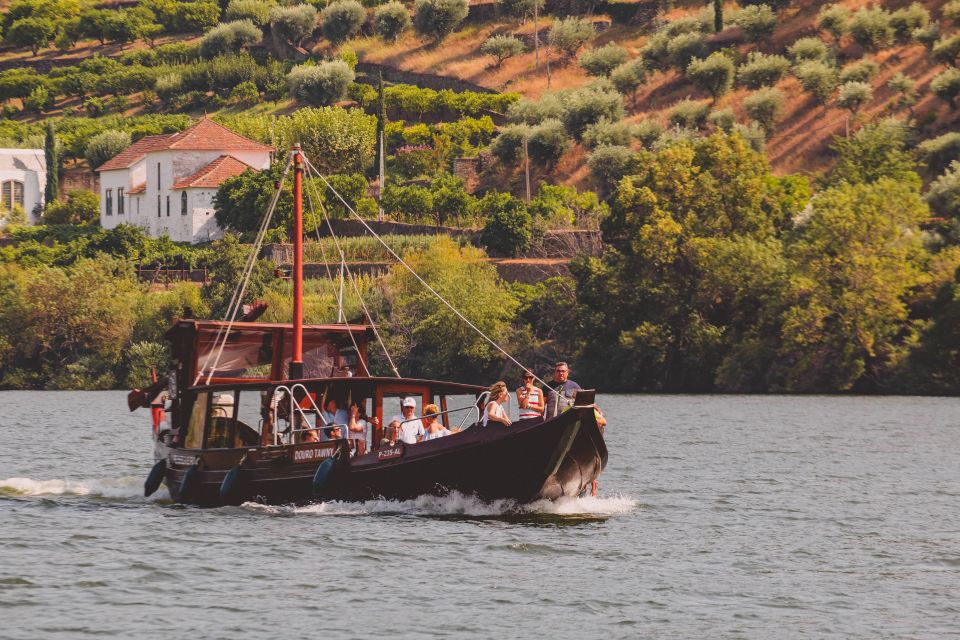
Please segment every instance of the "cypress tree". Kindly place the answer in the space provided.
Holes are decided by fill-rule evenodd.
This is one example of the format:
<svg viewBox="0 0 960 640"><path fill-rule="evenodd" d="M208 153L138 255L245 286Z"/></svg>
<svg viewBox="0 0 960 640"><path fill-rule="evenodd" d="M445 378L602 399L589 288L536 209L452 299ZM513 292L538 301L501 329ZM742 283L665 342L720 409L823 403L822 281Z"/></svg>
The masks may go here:
<svg viewBox="0 0 960 640"><path fill-rule="evenodd" d="M52 122L48 122L46 130L44 149L45 154L46 170L45 203L48 206L54 202L59 198L59 156L58 152L54 126Z"/></svg>
<svg viewBox="0 0 960 640"><path fill-rule="evenodd" d="M379 175L379 170L381 162L381 141L385 133L385 128L387 119L384 95L384 87L383 83L382 72L379 72L378 83L378 94L377 111L376 115L377 119L375 145L375 159L373 169L375 175ZM385 140L384 142L384 152L385 150Z"/></svg>
<svg viewBox="0 0 960 640"><path fill-rule="evenodd" d="M715 32L720 33L723 29L723 5L722 0L714 0L713 4L715 13L714 22Z"/></svg>

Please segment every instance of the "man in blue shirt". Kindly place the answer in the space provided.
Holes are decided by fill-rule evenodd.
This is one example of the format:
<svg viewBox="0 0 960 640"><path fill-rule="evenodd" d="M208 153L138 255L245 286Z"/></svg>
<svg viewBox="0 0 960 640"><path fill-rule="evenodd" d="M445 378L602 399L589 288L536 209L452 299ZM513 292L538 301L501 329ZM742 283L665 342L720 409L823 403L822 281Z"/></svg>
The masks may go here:
<svg viewBox="0 0 960 640"><path fill-rule="evenodd" d="M555 369L553 382L551 383L546 410L546 418L549 419L569 409L573 405L576 392L582 388L575 382L569 379L569 368L566 362L558 362Z"/></svg>

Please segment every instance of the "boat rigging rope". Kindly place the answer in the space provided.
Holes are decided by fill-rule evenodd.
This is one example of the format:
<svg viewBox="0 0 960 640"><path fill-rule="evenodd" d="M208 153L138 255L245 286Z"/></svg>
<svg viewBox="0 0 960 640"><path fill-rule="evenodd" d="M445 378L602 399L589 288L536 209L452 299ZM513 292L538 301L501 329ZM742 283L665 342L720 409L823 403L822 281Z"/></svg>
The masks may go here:
<svg viewBox="0 0 960 640"><path fill-rule="evenodd" d="M332 228L326 208L321 198L315 182L311 181L309 185L313 190L320 207L336 248L340 255L341 264L346 271L352 287L377 340L381 347L396 378L402 378L372 318L357 284L353 273L346 264L345 256L338 239ZM318 222L314 219L314 228L323 259L326 263ZM312 165L307 157L303 155L305 166L313 175L320 176L319 171ZM308 189L308 195L312 208L314 200L310 197ZM369 370L364 362L364 366L369 376ZM340 302L342 310L342 297ZM353 339L351 331L351 340Z"/></svg>
<svg viewBox="0 0 960 640"><path fill-rule="evenodd" d="M226 326L221 326L215 337L212 350L207 355L197 374L194 385L202 378L210 357L210 353L216 352L216 356L207 376L206 385L210 383L217 368L237 315L242 305L243 297L259 255L260 250L281 194L286 177L293 162L293 154L291 153L284 168L272 199L262 222L241 277L232 297L224 319Z"/></svg>
<svg viewBox="0 0 960 640"><path fill-rule="evenodd" d="M435 289L428 283L390 247L350 205L322 174L313 168L314 172L337 197L349 212L365 227L367 231L381 243L392 256L412 274L415 279L419 282L458 317L480 336L512 362L523 370L532 372L534 377L546 387L551 387L548 383L537 376L532 370L521 363L502 347L487 335L449 302ZM312 167L309 159L303 156L308 167Z"/></svg>

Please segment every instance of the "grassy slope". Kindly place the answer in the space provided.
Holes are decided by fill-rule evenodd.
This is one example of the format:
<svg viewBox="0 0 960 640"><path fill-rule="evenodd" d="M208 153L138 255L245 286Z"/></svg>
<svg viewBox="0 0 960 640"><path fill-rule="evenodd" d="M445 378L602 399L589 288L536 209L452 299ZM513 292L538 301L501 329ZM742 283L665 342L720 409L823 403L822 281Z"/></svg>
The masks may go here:
<svg viewBox="0 0 960 640"><path fill-rule="evenodd" d="M452 36L438 48L430 48L411 34L387 47L377 38L360 38L350 43L363 61L385 64L406 70L454 76L499 90L516 91L533 98L547 90L546 73L535 71L533 52L507 60L500 69L489 68L489 58L479 54L479 45L492 34L533 35L533 23L494 22L482 25L472 25ZM766 147L771 163L776 173L817 172L829 163L828 147L833 136L844 134L848 112L839 108L818 106L791 75L777 85L787 98L784 116ZM896 45L871 56L882 68L873 82L874 100L862 108L862 120L892 114L893 93L885 84L898 71L915 79L920 98L915 110L922 137L931 137L960 126L960 112L952 112L929 92L929 81L944 68L931 62L922 45ZM672 105L683 98L708 99L708 95L691 85L676 71L655 74L638 93L636 108L627 100L630 121L652 118L664 122ZM815 18L823 2L795 2L780 13L777 30L771 40L758 48L767 53L782 53L799 37L816 35ZM597 37L592 47L615 41L636 56L648 37L644 26L617 25ZM588 183L584 150L576 149L556 168L553 178L576 184ZM590 80L574 62L559 67L553 59L550 89L576 87ZM719 99L716 107L730 107L746 122L741 103L750 91L740 88ZM698 13L704 5L701 0L683 0L666 18ZM859 47L845 39L841 55L851 62L864 56ZM736 42L739 29L734 27L712 37L723 43ZM946 0L927 0L922 3L936 20ZM909 0L886 0L882 5L890 11L909 4ZM869 3L865 0L841 0L852 11ZM737 45L742 52L756 49L749 45ZM541 35L550 22L546 20L541 26Z"/></svg>

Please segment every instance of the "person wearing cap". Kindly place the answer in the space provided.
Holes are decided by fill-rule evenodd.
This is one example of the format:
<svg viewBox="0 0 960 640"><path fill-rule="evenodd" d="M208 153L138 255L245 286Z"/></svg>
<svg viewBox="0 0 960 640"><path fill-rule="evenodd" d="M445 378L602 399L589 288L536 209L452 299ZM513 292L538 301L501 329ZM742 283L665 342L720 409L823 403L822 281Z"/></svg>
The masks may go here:
<svg viewBox="0 0 960 640"><path fill-rule="evenodd" d="M396 421L400 423L399 440L407 444L414 444L421 441L424 435L424 429L422 421L415 417L416 403L414 397L407 397L403 399L401 406L402 415L393 417L391 421Z"/></svg>
<svg viewBox="0 0 960 640"><path fill-rule="evenodd" d="M534 374L530 371L525 371L523 375L523 386L519 387L516 391L519 409L519 419L524 420L543 417L545 408L544 398L542 390L534 384Z"/></svg>

